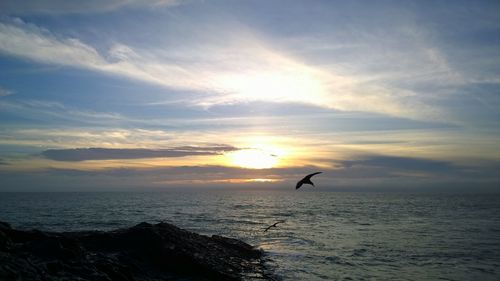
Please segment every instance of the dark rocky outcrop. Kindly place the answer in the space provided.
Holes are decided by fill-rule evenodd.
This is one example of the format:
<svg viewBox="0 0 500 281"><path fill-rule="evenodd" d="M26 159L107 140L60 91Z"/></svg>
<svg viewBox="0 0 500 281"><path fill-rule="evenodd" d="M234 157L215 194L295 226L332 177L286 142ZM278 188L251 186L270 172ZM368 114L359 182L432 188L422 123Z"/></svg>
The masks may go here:
<svg viewBox="0 0 500 281"><path fill-rule="evenodd" d="M0 221L0 280L82 280L104 280L108 281L157 280L272 280L263 263L262 252L239 240L214 235L210 237L190 232L167 223L150 224L142 223L130 228L104 232L99 231L55 233L35 230L25 231L13 229L6 223Z"/></svg>

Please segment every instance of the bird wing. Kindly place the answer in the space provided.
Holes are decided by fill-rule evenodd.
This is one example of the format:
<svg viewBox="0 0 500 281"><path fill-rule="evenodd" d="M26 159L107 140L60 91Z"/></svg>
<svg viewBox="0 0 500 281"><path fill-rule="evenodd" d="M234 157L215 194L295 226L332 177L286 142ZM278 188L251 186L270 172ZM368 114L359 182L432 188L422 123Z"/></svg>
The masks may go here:
<svg viewBox="0 0 500 281"><path fill-rule="evenodd" d="M310 183L310 180L312 176L322 173L323 172L317 172L307 175L296 184L296 189L298 189L305 183Z"/></svg>
<svg viewBox="0 0 500 281"><path fill-rule="evenodd" d="M297 182L296 187L296 189L299 189L303 184L303 180L299 180L301 181Z"/></svg>
<svg viewBox="0 0 500 281"><path fill-rule="evenodd" d="M319 174L323 172L316 172L311 174L310 174L304 177L304 179L300 181L308 180L309 181L313 176Z"/></svg>
<svg viewBox="0 0 500 281"><path fill-rule="evenodd" d="M282 221L278 221L271 225L266 228L265 228L264 232L266 232L272 227L276 227L277 225L277 224L286 222L283 220Z"/></svg>

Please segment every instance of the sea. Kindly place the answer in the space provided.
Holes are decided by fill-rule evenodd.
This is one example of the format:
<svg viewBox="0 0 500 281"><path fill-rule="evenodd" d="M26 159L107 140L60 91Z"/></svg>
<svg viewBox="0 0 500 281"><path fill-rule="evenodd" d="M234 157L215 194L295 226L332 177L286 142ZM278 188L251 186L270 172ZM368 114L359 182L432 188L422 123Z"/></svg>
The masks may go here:
<svg viewBox="0 0 500 281"><path fill-rule="evenodd" d="M364 192L345 192L321 191L317 189L293 190L255 190L248 187L244 189L203 189L163 190L159 192L0 193L0 220L8 222L15 227L25 229L33 228L56 231L95 230L108 230L131 226L144 221L154 223L162 221L169 222L186 229L208 235L217 234L240 239L265 250L268 266L274 270L281 280L500 280L500 194L483 194ZM284 222L264 232L266 227L280 220Z"/></svg>

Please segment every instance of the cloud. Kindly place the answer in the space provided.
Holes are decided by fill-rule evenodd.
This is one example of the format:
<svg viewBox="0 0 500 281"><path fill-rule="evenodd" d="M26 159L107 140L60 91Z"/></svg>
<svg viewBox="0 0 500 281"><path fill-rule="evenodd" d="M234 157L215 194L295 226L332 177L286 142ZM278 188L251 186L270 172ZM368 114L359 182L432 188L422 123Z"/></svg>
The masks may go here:
<svg viewBox="0 0 500 281"><path fill-rule="evenodd" d="M68 127L62 126L58 128L35 127L12 129L5 129L0 128L0 145L13 146L19 146L65 149L69 149L77 147L84 148L92 147L107 148L145 148L154 150L158 148L172 148L186 146L186 140L189 140L188 146L199 147L210 147L219 146L220 140L225 138L228 142L232 139L226 134L219 133L214 134L203 132L189 132L155 129L142 129L132 128L128 129L116 127L107 128L97 127L92 128L87 126L83 127Z"/></svg>
<svg viewBox="0 0 500 281"><path fill-rule="evenodd" d="M75 162L75 161L98 160L125 159L158 158L179 157L203 155L219 155L225 152L237 150L237 148L226 145L220 145L216 146L197 147L193 146L185 146L168 149L143 149L139 148L135 149L122 149L100 148L87 148L65 149L52 149L43 151L41 155L51 160Z"/></svg>
<svg viewBox="0 0 500 281"><path fill-rule="evenodd" d="M0 2L0 13L5 14L53 14L76 13L104 12L114 10L125 7L151 7L175 5L179 3L179 0L108 0L104 1L98 0L76 1L54 0L23 1L9 0L4 0Z"/></svg>
<svg viewBox="0 0 500 281"><path fill-rule="evenodd" d="M260 186L277 187L290 186L289 183L279 181L284 173L293 179L305 173L308 168L298 169L272 169L256 170L232 167L214 166L179 166L175 167L149 168L144 169L122 168L94 170L59 169L55 168L26 172L10 171L6 172L0 169L0 177L2 181L0 191L42 190L49 191L77 191L122 190L132 189L140 190L165 187L210 187L233 186L249 186L253 187ZM263 179L278 180L274 183L254 180Z"/></svg>
<svg viewBox="0 0 500 281"><path fill-rule="evenodd" d="M11 95L14 93L13 91L5 89L0 87L0 97Z"/></svg>
<svg viewBox="0 0 500 281"><path fill-rule="evenodd" d="M340 162L346 169L355 168L377 168L396 170L419 171L440 174L452 171L456 168L451 162L430 159L392 156L365 156L358 160L347 160Z"/></svg>
<svg viewBox="0 0 500 281"><path fill-rule="evenodd" d="M292 129L307 131L321 130L336 131L385 130L451 128L450 124L415 120L378 114L358 112L347 112L304 103L289 102L253 101L214 105L207 109L202 109L187 102L171 104L148 104L134 109L133 116L128 112L119 113L111 111L97 111L77 108L53 101L41 100L17 100L0 100L0 107L3 112L16 117L12 122L24 123L28 122L42 123L49 122L54 125L65 126L94 126L115 128L120 127L135 127L152 129L191 130L198 130L216 127L220 129L261 127L267 131L288 131ZM118 106L114 109L112 104L109 109L121 110ZM139 114L146 111L146 116Z"/></svg>
<svg viewBox="0 0 500 281"><path fill-rule="evenodd" d="M498 162L491 163L473 168L461 166L454 166L450 171L434 173L415 172L409 169L425 170L420 166L421 162L412 168L412 163L407 169L401 169L397 172L391 168L402 161L385 165L376 160L377 164L351 166L338 169L319 168L311 166L263 169L258 170L214 165L206 166L177 166L145 168L113 168L85 170L66 168L52 168L30 171L0 171L0 177L5 185L0 186L0 190L56 190L60 191L77 190L119 190L132 189L141 190L150 188L173 187L247 187L282 188L293 190L296 181L305 175L313 171L324 171L321 175L316 178L316 190L326 191L331 190L358 190L367 191L371 190L416 191L475 191L486 190L498 192L498 184L500 180L496 172L498 168ZM402 160L404 164L414 160Z"/></svg>
<svg viewBox="0 0 500 281"><path fill-rule="evenodd" d="M104 62L95 49L85 44L74 38L61 39L53 35L46 29L40 28L35 25L24 23L20 18L15 18L12 24L0 23L0 50L12 55L26 57L38 61L49 63L65 65L84 66L88 67L93 66L102 65Z"/></svg>
<svg viewBox="0 0 500 281"><path fill-rule="evenodd" d="M109 61L90 45L86 44L75 38L62 38L51 33L47 30L32 24L28 24L17 18L12 24L0 23L0 51L12 55L26 58L43 63L55 64L83 68L126 77L175 88L190 89L188 78L192 81L196 81L194 74L190 77L186 77L185 71L179 66L135 59L122 60L129 57L133 50L123 45L115 46L111 48L111 57L113 61Z"/></svg>
<svg viewBox="0 0 500 281"><path fill-rule="evenodd" d="M72 126L83 125L90 125L107 126L133 122L133 120L114 112L99 112L91 110L85 110L69 107L59 102L43 100L21 99L15 100L0 100L0 107L4 113L18 117L17 122L44 123L49 122L54 125L68 124Z"/></svg>
<svg viewBox="0 0 500 281"><path fill-rule="evenodd" d="M107 53L100 52L92 46L76 38L62 37L35 25L24 22L18 18L9 23L0 23L0 52L44 63L70 66L133 79L159 85L176 90L200 92L205 94L190 102L198 106L209 107L216 105L256 101L302 103L346 111L361 111L374 112L417 119L433 119L439 114L439 110L433 106L420 100L413 92L398 88L369 77L342 73L341 69L330 66L326 68L307 64L272 46L272 43L244 27L237 25L231 30L220 31L209 38L201 31L197 29L192 32L200 35L200 42L187 42L178 46L167 46L168 52L163 48L138 49L125 44L117 43L111 47Z"/></svg>
<svg viewBox="0 0 500 281"><path fill-rule="evenodd" d="M214 165L193 165L189 166L178 166L147 168L112 168L97 170L86 170L51 168L35 172L56 176L81 177L95 177L111 179L129 179L135 181L141 182L145 185L159 186L180 185L188 185L192 184L200 186L220 185L221 183L236 184L253 182L256 182L267 183L261 179L266 179L283 184L289 184L310 171L317 168L309 166L303 167L276 168L264 169L251 169L245 168Z"/></svg>

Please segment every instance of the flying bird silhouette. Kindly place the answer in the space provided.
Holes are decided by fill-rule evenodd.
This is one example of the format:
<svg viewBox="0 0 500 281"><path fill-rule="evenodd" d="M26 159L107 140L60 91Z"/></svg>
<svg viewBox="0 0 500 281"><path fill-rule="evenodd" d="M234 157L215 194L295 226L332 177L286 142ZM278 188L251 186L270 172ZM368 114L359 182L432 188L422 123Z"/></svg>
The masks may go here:
<svg viewBox="0 0 500 281"><path fill-rule="evenodd" d="M306 176L298 182L297 181L296 188L297 189L298 189L304 184L312 184L310 185L314 186L314 184L311 180L311 177L318 174L323 173L321 172L317 172L310 174Z"/></svg>
<svg viewBox="0 0 500 281"><path fill-rule="evenodd" d="M266 228L265 228L264 232L267 232L269 229L273 227L277 227L277 224L286 222L283 220L282 221L278 221L271 225Z"/></svg>

